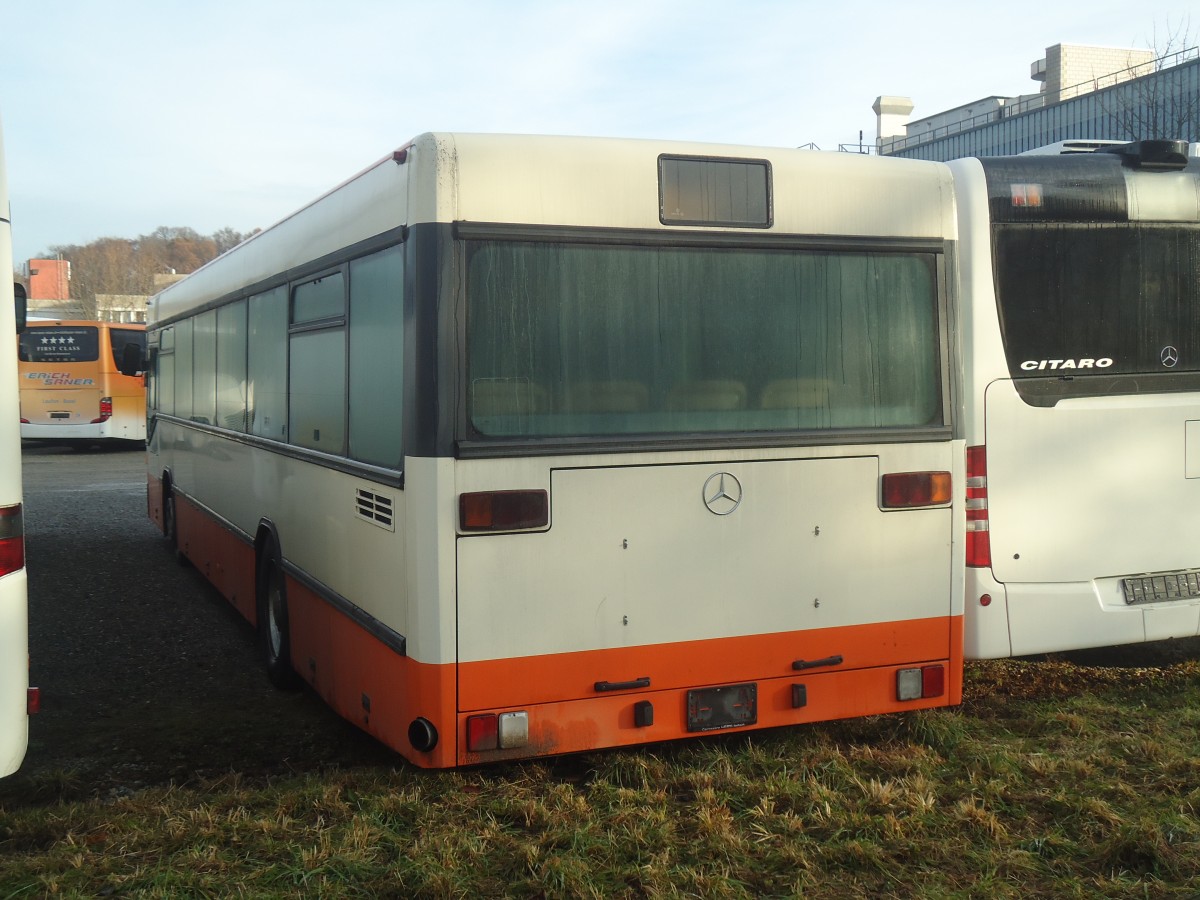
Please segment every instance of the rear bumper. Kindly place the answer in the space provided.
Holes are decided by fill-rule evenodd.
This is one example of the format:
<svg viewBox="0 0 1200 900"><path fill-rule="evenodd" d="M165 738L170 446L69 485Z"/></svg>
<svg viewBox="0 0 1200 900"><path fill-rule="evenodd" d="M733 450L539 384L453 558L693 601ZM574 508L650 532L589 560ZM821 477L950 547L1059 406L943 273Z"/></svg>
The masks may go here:
<svg viewBox="0 0 1200 900"><path fill-rule="evenodd" d="M20 423L20 435L22 440L51 440L60 441L83 440L144 440L144 431L131 423L122 424L113 420L101 423L71 424L42 424Z"/></svg>
<svg viewBox="0 0 1200 900"><path fill-rule="evenodd" d="M1119 578L1104 578L1086 582L1058 583L998 583L988 570L968 570L966 599L964 655L967 659L998 658L1189 637L1200 635L1200 598L1131 605L1125 602ZM979 600L985 594L991 597L991 603L984 607Z"/></svg>

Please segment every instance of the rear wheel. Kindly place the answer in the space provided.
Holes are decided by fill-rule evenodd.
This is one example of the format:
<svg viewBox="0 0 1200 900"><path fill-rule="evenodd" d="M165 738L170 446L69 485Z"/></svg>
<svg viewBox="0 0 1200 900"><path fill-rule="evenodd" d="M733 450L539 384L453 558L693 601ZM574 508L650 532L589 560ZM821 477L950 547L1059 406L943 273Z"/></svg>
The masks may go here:
<svg viewBox="0 0 1200 900"><path fill-rule="evenodd" d="M177 502L169 483L164 491L163 508L163 531L179 565L186 566L189 562L179 545L177 518Z"/></svg>
<svg viewBox="0 0 1200 900"><path fill-rule="evenodd" d="M282 567L276 555L272 554L264 559L260 578L259 617L259 631L268 678L274 686L280 689L295 689L300 682L292 666L286 590Z"/></svg>

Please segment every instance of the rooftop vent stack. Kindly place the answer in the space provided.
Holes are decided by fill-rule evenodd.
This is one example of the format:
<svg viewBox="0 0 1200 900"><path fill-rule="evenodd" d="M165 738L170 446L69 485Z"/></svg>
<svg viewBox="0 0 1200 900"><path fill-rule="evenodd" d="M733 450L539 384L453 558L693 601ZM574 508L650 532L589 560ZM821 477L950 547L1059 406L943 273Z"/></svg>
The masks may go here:
<svg viewBox="0 0 1200 900"><path fill-rule="evenodd" d="M887 139L906 135L906 126L914 105L910 98L899 96L878 96L872 107L877 116L877 146L881 146Z"/></svg>

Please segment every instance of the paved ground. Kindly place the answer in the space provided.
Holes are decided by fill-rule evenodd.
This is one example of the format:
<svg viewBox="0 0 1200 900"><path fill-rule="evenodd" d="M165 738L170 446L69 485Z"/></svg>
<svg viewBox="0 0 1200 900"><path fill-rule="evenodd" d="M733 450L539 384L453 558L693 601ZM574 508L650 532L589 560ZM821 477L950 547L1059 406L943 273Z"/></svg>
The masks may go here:
<svg viewBox="0 0 1200 900"><path fill-rule="evenodd" d="M232 771L253 777L353 763L402 764L400 758L334 715L313 694L276 692L267 681L252 630L196 571L177 564L165 541L146 515L144 453L139 449L83 450L27 445L23 454L30 605L31 683L41 687L43 711L32 719L30 748L19 775L0 783L0 796L39 780L68 778L82 794L119 792L171 781L179 783Z"/></svg>

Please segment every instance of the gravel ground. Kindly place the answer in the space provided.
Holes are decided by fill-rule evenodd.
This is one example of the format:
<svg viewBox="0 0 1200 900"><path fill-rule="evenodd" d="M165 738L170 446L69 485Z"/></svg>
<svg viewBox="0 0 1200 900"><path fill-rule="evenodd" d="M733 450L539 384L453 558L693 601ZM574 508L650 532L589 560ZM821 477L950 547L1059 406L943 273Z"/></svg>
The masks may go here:
<svg viewBox="0 0 1200 900"><path fill-rule="evenodd" d="M24 454L28 575L30 587L31 683L42 688L42 712L31 719L29 749L20 773L0 783L0 797L48 784L67 785L80 795L118 794L154 784L183 783L232 771L254 778L356 764L402 765L402 759L332 713L311 692L278 692L268 683L252 630L194 569L180 566L146 513L144 461L142 450L88 451L27 445Z"/></svg>

